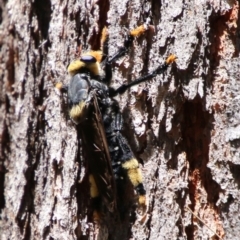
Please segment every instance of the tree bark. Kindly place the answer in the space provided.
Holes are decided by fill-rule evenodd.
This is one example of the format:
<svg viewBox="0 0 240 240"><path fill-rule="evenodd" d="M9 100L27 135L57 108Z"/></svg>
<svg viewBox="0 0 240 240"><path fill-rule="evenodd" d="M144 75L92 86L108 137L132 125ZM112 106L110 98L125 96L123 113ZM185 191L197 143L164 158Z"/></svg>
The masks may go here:
<svg viewBox="0 0 240 240"><path fill-rule="evenodd" d="M0 239L147 239L239 239L240 160L240 99L238 95L240 88L240 37L239 2L234 0L202 1L148 1L132 0L66 1L46 0L24 1L9 0L0 2L0 112ZM66 70L68 64L74 59L77 47L81 45L83 50L100 48L100 38L102 27L109 26L109 55L113 55L123 43L126 29L132 29L147 21L154 26L156 32L147 34L136 39L130 53L115 64L112 86L117 88L123 83L130 82L160 65L171 52L178 57L177 62L171 66L165 74L158 76L151 81L136 86L123 95L116 98L119 102L124 116L126 137L140 162L147 192L148 206L146 215L141 216L136 208L130 207L128 219L118 224L107 222L101 223L98 229L90 222L87 214L89 197L85 166L81 154L81 146L75 126L68 117L67 101L54 87L57 82L67 83L69 79Z"/></svg>

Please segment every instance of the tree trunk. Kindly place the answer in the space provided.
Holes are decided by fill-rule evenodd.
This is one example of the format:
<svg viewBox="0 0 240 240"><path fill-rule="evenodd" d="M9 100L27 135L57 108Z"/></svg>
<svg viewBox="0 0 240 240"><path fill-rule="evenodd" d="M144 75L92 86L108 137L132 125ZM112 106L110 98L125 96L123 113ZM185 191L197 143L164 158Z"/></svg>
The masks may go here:
<svg viewBox="0 0 240 240"><path fill-rule="evenodd" d="M0 239L132 239L232 239L239 239L240 225L239 221L240 177L240 99L238 95L240 88L240 38L239 1L202 1L148 1L132 0L66 1L46 0L24 1L9 0L0 2L0 72L1 76L0 105L0 212ZM67 66L75 57L75 52L78 46L82 45L82 51L89 49L99 50L101 30L105 25L109 28L109 55L113 55L123 43L126 29L132 29L147 21L154 26L156 32L146 34L136 39L130 53L115 64L112 86L117 88L123 83L130 82L160 65L171 52L179 58L165 74L157 76L153 80L134 87L126 93L116 98L119 102L124 116L126 136L141 165L147 192L148 206L146 215L142 216L133 205L129 208L128 217L121 223L102 222L96 230L95 224L90 222L88 212L89 193L84 162L81 156L81 142L78 138L76 128L68 116L67 100L55 88L55 83L60 82L67 83L70 78L66 71Z"/></svg>

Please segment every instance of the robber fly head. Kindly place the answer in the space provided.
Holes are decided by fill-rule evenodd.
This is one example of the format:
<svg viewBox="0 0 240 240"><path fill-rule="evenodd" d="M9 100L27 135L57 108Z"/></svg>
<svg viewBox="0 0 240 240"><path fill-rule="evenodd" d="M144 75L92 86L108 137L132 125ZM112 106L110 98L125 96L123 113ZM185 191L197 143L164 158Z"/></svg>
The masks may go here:
<svg viewBox="0 0 240 240"><path fill-rule="evenodd" d="M70 116L74 123L78 124L82 121L87 118L87 114L89 105L91 98L91 93L90 95L91 87L91 80L92 76L98 76L100 69L99 63L101 60L101 51L92 51L85 54L79 59L72 62L68 67L68 71L72 76L70 83L68 87L68 98L70 109Z"/></svg>

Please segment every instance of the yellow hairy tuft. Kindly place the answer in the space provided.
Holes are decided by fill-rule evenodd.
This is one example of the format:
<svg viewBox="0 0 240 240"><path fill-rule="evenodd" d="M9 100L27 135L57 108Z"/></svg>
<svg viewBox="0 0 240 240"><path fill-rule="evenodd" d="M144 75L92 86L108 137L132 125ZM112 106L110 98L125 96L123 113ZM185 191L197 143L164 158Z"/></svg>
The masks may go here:
<svg viewBox="0 0 240 240"><path fill-rule="evenodd" d="M134 168L136 169L129 169L127 172L128 176L134 187L138 186L141 182L142 184L142 177L141 170L138 168Z"/></svg>
<svg viewBox="0 0 240 240"><path fill-rule="evenodd" d="M103 54L102 51L98 50L100 51L90 51L83 54L83 56L89 55L94 57L97 61L98 62L100 63L102 59Z"/></svg>
<svg viewBox="0 0 240 240"><path fill-rule="evenodd" d="M141 182L142 184L142 176L141 171L138 166L139 165L137 160L133 158L134 159L131 159L122 164L122 167L127 170L127 174L130 180L134 186L135 187L139 185Z"/></svg>
<svg viewBox="0 0 240 240"><path fill-rule="evenodd" d="M138 161L134 158L131 159L122 164L122 166L124 169L128 169L137 168L138 166Z"/></svg>
<svg viewBox="0 0 240 240"><path fill-rule="evenodd" d="M86 64L83 62L79 60L74 60L74 61L70 63L67 70L68 70L69 74L73 76L74 75L78 72L79 72L80 69L86 67Z"/></svg>
<svg viewBox="0 0 240 240"><path fill-rule="evenodd" d="M61 82L57 82L59 83L56 83L55 87L60 90L62 89L63 85Z"/></svg>
<svg viewBox="0 0 240 240"><path fill-rule="evenodd" d="M169 57L165 60L167 61L165 61L167 65L168 63L168 65L174 62L176 62L174 61L178 58L173 54L169 55Z"/></svg>
<svg viewBox="0 0 240 240"><path fill-rule="evenodd" d="M137 37L141 35L147 30L146 26L142 25L130 31L130 35L134 37Z"/></svg>
<svg viewBox="0 0 240 240"><path fill-rule="evenodd" d="M102 31L101 38L101 46L103 46L103 45L106 41L108 37L108 30L106 26L105 26Z"/></svg>
<svg viewBox="0 0 240 240"><path fill-rule="evenodd" d="M91 198L94 198L99 196L99 192L94 178L92 174L89 175L90 190L90 194Z"/></svg>
<svg viewBox="0 0 240 240"><path fill-rule="evenodd" d="M138 201L140 205L146 205L146 196L144 195L140 195Z"/></svg>
<svg viewBox="0 0 240 240"><path fill-rule="evenodd" d="M69 114L71 118L72 118L74 122L78 123L80 118L81 118L82 113L84 108L86 105L86 103L82 101L78 104L73 106L70 111Z"/></svg>

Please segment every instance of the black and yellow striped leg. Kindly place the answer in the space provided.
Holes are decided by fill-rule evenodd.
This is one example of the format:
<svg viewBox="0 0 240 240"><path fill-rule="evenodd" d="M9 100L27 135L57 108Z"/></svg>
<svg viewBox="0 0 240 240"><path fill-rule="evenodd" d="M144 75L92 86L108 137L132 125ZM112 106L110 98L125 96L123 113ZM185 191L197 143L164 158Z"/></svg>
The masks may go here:
<svg viewBox="0 0 240 240"><path fill-rule="evenodd" d="M122 172L125 171L128 177L136 191L139 197L139 201L138 201L140 205L145 206L146 204L146 192L144 188L142 174L140 169L139 164L132 151L127 141L121 132L123 127L123 121L122 116L120 112L115 112L114 117L111 122L105 121L105 128L107 133L107 139L112 162L112 166L115 177L116 180L121 179Z"/></svg>
<svg viewBox="0 0 240 240"><path fill-rule="evenodd" d="M148 30L148 26L146 25L142 25L130 31L126 37L124 41L124 42L123 46L119 48L118 52L115 54L110 58L109 58L108 62L111 63L115 61L126 54L127 53L129 49L132 45L135 36L136 37L137 37L143 34Z"/></svg>
<svg viewBox="0 0 240 240"><path fill-rule="evenodd" d="M132 184L136 190L139 196L138 203L143 206L147 205L146 204L146 192L143 185L143 180L141 170L140 170L138 161L134 158L131 159L122 164L122 168L126 170L127 172L127 174Z"/></svg>
<svg viewBox="0 0 240 240"><path fill-rule="evenodd" d="M166 71L169 65L173 63L178 58L174 55L172 54L165 60L164 64L163 64L158 67L153 71L144 76L141 77L136 79L130 83L121 85L118 89L111 89L110 92L110 97L113 97L117 95L118 94L123 94L125 91L133 86L141 83L151 79L160 74Z"/></svg>
<svg viewBox="0 0 240 240"><path fill-rule="evenodd" d="M133 43L134 38L139 36L143 34L148 30L148 26L146 25L142 25L130 31L129 32L125 38L123 46L119 48L117 52L111 57L108 56L108 35L107 28L104 28L102 31L101 44L101 48L103 52L103 53L106 57L102 62L101 64L103 68L105 73L104 74L106 75L101 77L103 82L104 82L108 85L110 84L112 77L112 63L116 61L120 58L127 54Z"/></svg>

